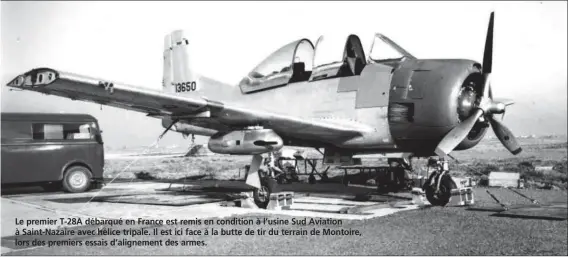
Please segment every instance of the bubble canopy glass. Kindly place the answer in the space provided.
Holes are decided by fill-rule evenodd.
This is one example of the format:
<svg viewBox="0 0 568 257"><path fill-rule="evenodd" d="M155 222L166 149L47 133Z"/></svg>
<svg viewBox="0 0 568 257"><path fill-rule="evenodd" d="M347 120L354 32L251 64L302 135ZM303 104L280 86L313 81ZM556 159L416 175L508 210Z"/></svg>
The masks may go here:
<svg viewBox="0 0 568 257"><path fill-rule="evenodd" d="M292 82L307 81L311 74L314 49L313 45L309 39L302 39L290 43L282 47L273 53L258 65L241 81L239 86L244 93L252 92L274 87L281 86Z"/></svg>
<svg viewBox="0 0 568 257"><path fill-rule="evenodd" d="M359 75L367 63L365 56L365 51L358 36L353 34L348 34L344 34L329 36L321 36L316 43L314 61L314 66L312 75L309 81L339 77L355 76Z"/></svg>
<svg viewBox="0 0 568 257"><path fill-rule="evenodd" d="M353 34L346 34L327 37L319 37L315 47L309 39L303 39L291 42L278 49L253 69L246 77L242 79L239 85L243 93L249 93L286 85L293 82L310 81L337 77L354 76L360 75L366 64L387 61L395 61L407 58L415 59L416 58L384 35L377 33L373 39L372 45L369 51L365 51L358 36Z"/></svg>

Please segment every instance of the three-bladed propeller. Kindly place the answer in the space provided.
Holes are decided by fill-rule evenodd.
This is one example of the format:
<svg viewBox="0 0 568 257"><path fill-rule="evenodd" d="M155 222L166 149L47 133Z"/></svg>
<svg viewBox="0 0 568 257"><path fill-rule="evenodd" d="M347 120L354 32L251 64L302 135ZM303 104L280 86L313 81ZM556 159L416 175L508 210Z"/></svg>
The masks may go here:
<svg viewBox="0 0 568 257"><path fill-rule="evenodd" d="M510 100L494 100L491 88L492 58L493 46L494 13L492 12L490 18L485 45L482 70L483 76L483 82L481 86L481 90L482 94L478 103L474 108L470 116L450 131L441 141L436 148L435 153L439 156L445 156L451 152L458 145L465 139L479 119L483 117L489 121L497 137L501 142L511 153L515 155L521 152L522 150L511 131L502 123L494 118L494 114L504 114L506 106L513 104L514 102Z"/></svg>

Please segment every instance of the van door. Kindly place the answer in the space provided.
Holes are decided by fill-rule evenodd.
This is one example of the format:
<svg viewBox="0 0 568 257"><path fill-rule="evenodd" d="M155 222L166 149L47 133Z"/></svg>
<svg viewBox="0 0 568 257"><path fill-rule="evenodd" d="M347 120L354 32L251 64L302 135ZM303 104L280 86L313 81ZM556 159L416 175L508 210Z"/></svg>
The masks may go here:
<svg viewBox="0 0 568 257"><path fill-rule="evenodd" d="M17 183L34 181L34 174L28 173L35 161L30 161L28 153L32 139L31 125L29 122L21 121L2 120L1 127L1 155L2 159L1 164L1 183Z"/></svg>
<svg viewBox="0 0 568 257"><path fill-rule="evenodd" d="M91 122L91 128L90 130L97 144L95 147L95 155L96 160L98 160L96 164L94 164L96 170L92 170L93 176L93 178L97 179L101 178L102 180L103 176L104 166L105 162L104 157L104 142L102 136L102 131L99 127L97 122L93 122L92 124Z"/></svg>

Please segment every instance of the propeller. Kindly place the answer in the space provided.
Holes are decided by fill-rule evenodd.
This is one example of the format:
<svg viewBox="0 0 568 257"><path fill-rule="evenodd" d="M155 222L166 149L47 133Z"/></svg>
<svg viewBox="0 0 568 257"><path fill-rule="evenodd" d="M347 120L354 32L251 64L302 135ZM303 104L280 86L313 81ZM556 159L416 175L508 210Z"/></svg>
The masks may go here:
<svg viewBox="0 0 568 257"><path fill-rule="evenodd" d="M439 156L446 156L461 142L465 139L477 122L482 118L487 119L500 142L514 155L519 154L522 150L511 131L501 122L495 119L493 114L504 114L506 106L512 105L514 101L506 99L493 99L493 95L491 87L492 60L493 52L494 11L492 12L490 17L486 39L482 66L483 82L481 86L481 90L482 94L478 103L474 108L469 117L460 123L454 128L443 138L435 149L435 153Z"/></svg>

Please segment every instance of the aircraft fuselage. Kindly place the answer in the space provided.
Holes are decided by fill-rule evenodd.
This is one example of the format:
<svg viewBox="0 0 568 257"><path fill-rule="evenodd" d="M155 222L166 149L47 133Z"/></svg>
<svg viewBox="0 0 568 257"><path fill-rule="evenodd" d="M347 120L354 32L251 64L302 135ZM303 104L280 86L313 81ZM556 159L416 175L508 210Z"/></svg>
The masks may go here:
<svg viewBox="0 0 568 257"><path fill-rule="evenodd" d="M240 107L253 107L259 110L312 119L324 119L329 121L359 123L370 127L370 130L357 137L332 139L333 146L366 153L383 152L413 152L418 155L429 156L439 140L460 122L458 97L462 88L469 82L476 88L480 74L478 62L467 60L431 60L407 59L387 63L374 63L366 65L361 75L291 83L261 91L250 93L243 93L239 87L222 86L207 86L202 88L201 94L213 100ZM284 140L285 145L298 146L314 146L318 142L310 142L309 133L280 128L275 130ZM478 133L460 143L459 150L471 148L482 138L486 128L481 128ZM176 129L180 132L210 135L215 132L201 133L187 123L185 130L183 124ZM235 126L261 124L235 124ZM162 122L166 127L168 122Z"/></svg>

